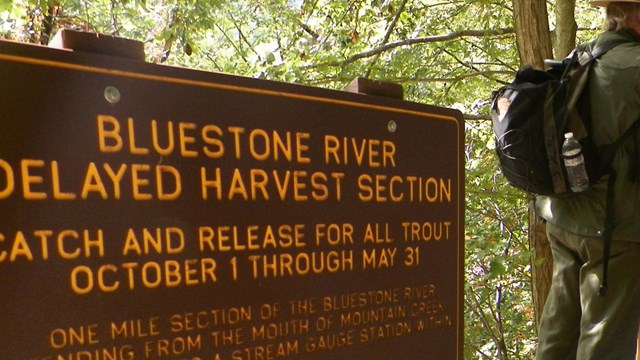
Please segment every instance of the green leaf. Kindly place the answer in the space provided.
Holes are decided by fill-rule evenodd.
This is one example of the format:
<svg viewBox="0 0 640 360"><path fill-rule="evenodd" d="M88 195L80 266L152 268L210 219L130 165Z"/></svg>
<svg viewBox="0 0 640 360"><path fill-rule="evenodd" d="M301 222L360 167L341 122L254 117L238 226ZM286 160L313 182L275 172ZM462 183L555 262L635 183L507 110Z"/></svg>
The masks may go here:
<svg viewBox="0 0 640 360"><path fill-rule="evenodd" d="M271 64L275 62L276 58L274 54L275 53L270 53L267 55L266 62L269 64Z"/></svg>
<svg viewBox="0 0 640 360"><path fill-rule="evenodd" d="M505 274L507 269L502 261L497 259L491 260L489 274L491 278L494 278Z"/></svg>
<svg viewBox="0 0 640 360"><path fill-rule="evenodd" d="M6 11L11 10L14 1L12 0L0 0L0 11Z"/></svg>

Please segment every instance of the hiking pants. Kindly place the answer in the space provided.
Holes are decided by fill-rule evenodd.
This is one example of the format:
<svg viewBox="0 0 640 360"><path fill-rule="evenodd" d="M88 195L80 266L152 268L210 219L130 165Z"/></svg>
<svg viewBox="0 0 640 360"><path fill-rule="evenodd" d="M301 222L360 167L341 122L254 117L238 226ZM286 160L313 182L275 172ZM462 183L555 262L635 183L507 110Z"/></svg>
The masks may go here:
<svg viewBox="0 0 640 360"><path fill-rule="evenodd" d="M539 340L536 360L608 360L635 360L636 342L640 320L640 243L628 241L612 241L608 269L608 287L605 296L598 295L602 276L603 242L602 238L584 237L570 233L552 224L547 223L547 235L550 242L554 261L552 285L543 312L539 329Z"/></svg>

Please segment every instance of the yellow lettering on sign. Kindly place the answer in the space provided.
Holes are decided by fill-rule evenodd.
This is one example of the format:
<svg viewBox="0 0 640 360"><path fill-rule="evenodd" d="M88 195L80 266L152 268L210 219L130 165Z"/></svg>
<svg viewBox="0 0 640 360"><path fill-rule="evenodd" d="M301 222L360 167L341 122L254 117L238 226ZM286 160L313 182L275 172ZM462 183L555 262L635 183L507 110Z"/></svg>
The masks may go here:
<svg viewBox="0 0 640 360"><path fill-rule="evenodd" d="M450 239L450 231L451 221L446 221L436 222L426 221L424 222L403 222L401 223L404 235L404 241L428 241L433 240L437 241Z"/></svg>
<svg viewBox="0 0 640 360"><path fill-rule="evenodd" d="M145 341L144 346L144 359L152 359L164 357L169 357L173 358L195 351L202 349L202 343L201 334L196 335L190 335L182 337L178 337L171 339L157 339Z"/></svg>
<svg viewBox="0 0 640 360"><path fill-rule="evenodd" d="M107 199L108 197L107 191L103 183L98 170L95 164L91 162L88 167L86 175L84 184L82 188L81 195L82 199L87 199L90 193L95 192L99 193L103 199ZM126 169L126 164L122 166ZM119 191L119 184L117 188Z"/></svg>
<svg viewBox="0 0 640 360"><path fill-rule="evenodd" d="M127 339L136 338L142 338L155 336L160 334L159 328L160 324L159 317L151 317L147 319L136 319L128 320L117 323L112 321L109 326L110 332L110 339L115 340L121 338Z"/></svg>
<svg viewBox="0 0 640 360"><path fill-rule="evenodd" d="M371 249L362 249L362 255L363 269L374 268L372 269L386 268L393 267L395 263L395 257L397 252L397 248L375 248Z"/></svg>
<svg viewBox="0 0 640 360"><path fill-rule="evenodd" d="M252 275L253 279L274 278L289 276L302 276L311 274L330 273L353 271L354 267L353 250L343 251L322 251L306 253L305 252L293 254L289 253L281 253L270 255L253 255L247 256L252 266Z"/></svg>
<svg viewBox="0 0 640 360"><path fill-rule="evenodd" d="M271 341L279 338L292 337L309 333L310 328L309 319L293 319L285 321L273 322L252 326L251 331L251 337L252 341L261 340L266 340Z"/></svg>
<svg viewBox="0 0 640 360"><path fill-rule="evenodd" d="M138 255L159 254L174 254L181 253L185 247L185 236L182 229L174 227L169 227L164 229L156 228L155 231L145 228L142 229L142 235L140 240L135 230L131 228L128 231L122 253L125 256L132 253Z"/></svg>
<svg viewBox="0 0 640 360"><path fill-rule="evenodd" d="M171 166L161 165L155 167L156 173L156 192L158 200L174 200L178 198L182 192L181 176L177 169ZM165 182L167 177L171 178L171 179L175 185L172 190L168 190Z"/></svg>
<svg viewBox="0 0 640 360"><path fill-rule="evenodd" d="M246 188L243 182L240 170L236 168L233 173L231 180L229 191L228 199L233 200L236 195L240 195L245 201L249 198Z"/></svg>
<svg viewBox="0 0 640 360"><path fill-rule="evenodd" d="M337 348L352 345L354 344L353 330L348 330L346 331L340 331L336 333L322 334L314 336L308 337L306 341L305 346L306 351L311 353L316 352L329 350L333 350Z"/></svg>
<svg viewBox="0 0 640 360"><path fill-rule="evenodd" d="M328 244L333 246L338 245L351 245L354 243L353 236L354 229L353 224L345 223L343 224L316 224L315 229L315 241L316 245L320 246L323 244Z"/></svg>
<svg viewBox="0 0 640 360"><path fill-rule="evenodd" d="M236 159L241 159L241 151L240 142L241 144L240 135L244 133L245 133L245 128L234 126L230 126L229 128L228 126L228 130L232 135L233 133L235 156Z"/></svg>
<svg viewBox="0 0 640 360"><path fill-rule="evenodd" d="M359 139L345 137L341 138L331 135L325 135L324 140L324 154L325 164L348 165L352 162L359 166L365 166L373 168L385 167L396 167L395 156L396 149L393 142L385 140L383 141L376 139Z"/></svg>
<svg viewBox="0 0 640 360"><path fill-rule="evenodd" d="M300 133L296 133L296 161L303 164L311 162L311 159L305 154L309 151L309 146L304 142L310 138L310 134L306 133L302 133L298 132Z"/></svg>
<svg viewBox="0 0 640 360"><path fill-rule="evenodd" d="M195 313L190 312L183 314L175 314L170 317L170 328L171 332L177 332L208 329L212 325L210 319L210 314L206 311L200 311Z"/></svg>
<svg viewBox="0 0 640 360"><path fill-rule="evenodd" d="M260 169L243 170L238 168L233 169L230 176L225 179L221 168L216 168L210 171L203 167L200 172L201 178L201 193L204 200L212 198L218 200L235 200L240 199L248 201L277 199L284 201L289 199L302 202L311 200L320 201L325 201L329 199L342 200L342 181L346 174L333 172L328 174L321 172L308 173L307 171L295 170L288 170L280 172L275 170L269 173Z"/></svg>
<svg viewBox="0 0 640 360"><path fill-rule="evenodd" d="M6 186L0 189L0 199L4 199L15 193L17 183L21 188L24 200L42 200L51 199L68 201L78 199L86 200L93 195L103 199L122 199L126 194L134 200L142 200L146 201L154 199L169 201L179 198L183 191L181 174L175 167L168 165L128 164L112 165L108 163L98 164L94 162L89 162L82 178L71 179L65 175L64 169L57 160L47 161L39 159L22 159L16 173L9 163L0 159L0 175L6 178L0 184L6 181ZM77 183L80 179L81 187L71 191L68 184ZM257 183L254 191L266 191L260 188L263 184ZM124 187L126 178L130 179L130 188Z"/></svg>
<svg viewBox="0 0 640 360"><path fill-rule="evenodd" d="M250 132L249 139L249 147L252 158L259 160L264 160L268 159L271 155L271 147L270 138L266 131L261 129L257 129ZM262 143L262 146L258 145Z"/></svg>
<svg viewBox="0 0 640 360"><path fill-rule="evenodd" d="M227 346L240 345L244 343L244 339L243 328L234 328L236 329L223 330L218 330L211 332L213 346L217 348L220 347Z"/></svg>
<svg viewBox="0 0 640 360"><path fill-rule="evenodd" d="M196 124L192 123L188 123L180 122L178 128L179 126L179 134L180 152L183 157L195 157L198 155L197 151L189 149L188 146L190 144L194 144L196 141L194 136L188 133L196 129Z"/></svg>
<svg viewBox="0 0 640 360"><path fill-rule="evenodd" d="M167 201L178 199L182 193L182 177L178 169L170 165L122 164L115 166L105 163L99 165L93 162L88 164L82 179L80 188L75 192L65 188L65 181L64 170L56 160L50 161L35 159L22 159L17 173L6 161L0 160L0 175L4 174L7 184L0 192L0 200L14 194L17 177L22 189L22 194L25 200L43 200L47 199L64 200L87 199L91 196L97 196L103 200L112 199L118 200L127 195L134 200L148 200L155 199ZM130 188L126 188L124 184L129 184ZM128 177L130 182L123 181Z"/></svg>
<svg viewBox="0 0 640 360"><path fill-rule="evenodd" d="M37 200L46 199L48 195L44 192L32 190L32 185L37 184L42 184L44 181L43 177L32 173L34 171L33 168L43 168L45 165L45 161L39 160L26 159L21 161L21 168L23 183L23 195L25 199L30 200Z"/></svg>
<svg viewBox="0 0 640 360"><path fill-rule="evenodd" d="M104 246L104 235L101 229L93 231L87 230L79 230L67 229L56 232L47 229L43 230L36 230L30 233L19 231L9 238L0 232L0 263L5 261L14 262L20 260L32 261L36 259L43 260L48 260L53 252L59 258L69 260L80 258L103 257L105 249Z"/></svg>
<svg viewBox="0 0 640 360"><path fill-rule="evenodd" d="M408 176L404 177L395 175L391 176L383 174L378 174L373 176L368 174L361 174L358 178L358 196L361 201L368 202L398 202L403 201L437 203L451 202L451 179L435 178L425 178Z"/></svg>
<svg viewBox="0 0 640 360"><path fill-rule="evenodd" d="M96 119L97 123L98 147L101 153L113 153L125 151L133 155L147 155L154 153L163 156L169 156L175 154L187 158L202 156L216 159L222 157L228 153L238 160L242 159L246 156L259 161L279 161L296 162L300 164L310 163L308 140L312 137L309 133L271 130L259 129L248 129L238 126L229 126L224 129L214 124L206 124L202 125L195 122L179 122L167 121L163 127L156 119L145 122L129 117L126 121L122 121L111 115L99 114Z"/></svg>
<svg viewBox="0 0 640 360"><path fill-rule="evenodd" d="M172 260L167 260L163 262L149 261L144 263L132 262L123 263L119 265L111 264L106 264L99 266L95 269L85 265L77 266L71 271L70 278L71 289L77 294L82 295L97 291L102 292L112 292L122 289L134 290L139 287L151 289L161 287L193 286L203 284L217 282L216 269L217 265L214 259L208 258L188 259L180 261Z"/></svg>
<svg viewBox="0 0 640 360"><path fill-rule="evenodd" d="M108 176L111 182L113 189L113 198L117 199L121 199L121 182L125 173L126 173L127 167L124 163L119 167L117 171L114 171L110 165L105 163L103 165L104 169ZM84 195L84 188L83 193ZM105 193L106 196L106 190Z"/></svg>
<svg viewBox="0 0 640 360"><path fill-rule="evenodd" d="M54 349L61 349L74 346L85 345L91 345L99 343L98 334L98 324L91 324L83 326L66 328L57 328L51 331L49 335L49 344Z"/></svg>
<svg viewBox="0 0 640 360"><path fill-rule="evenodd" d="M54 356L40 357L36 359L41 360L117 360L132 360L136 359L136 353L131 345L113 345L106 347L95 347L90 350L79 350L80 347L69 348L70 351L66 352L63 354L60 353Z"/></svg>
<svg viewBox="0 0 640 360"><path fill-rule="evenodd" d="M208 251L217 251L221 252L264 249L271 248L275 249L302 248L306 246L304 239L305 224L296 224L292 225L284 224L285 225L273 226L269 225L261 227L254 225L248 226L243 230L236 226L220 226L216 227L202 226L199 229L199 249L201 252Z"/></svg>
<svg viewBox="0 0 640 360"><path fill-rule="evenodd" d="M9 164L5 160L0 159L0 169L3 172L6 186L2 189L0 189L0 199L4 199L9 197L13 192L15 188L15 178L13 170Z"/></svg>
<svg viewBox="0 0 640 360"><path fill-rule="evenodd" d="M360 335L359 339L361 343L371 341L381 340L392 337L398 337L405 336L412 333L413 328L410 322L405 321L401 321L396 323L390 323L382 325L371 326L360 330Z"/></svg>
<svg viewBox="0 0 640 360"><path fill-rule="evenodd" d="M210 146L203 146L203 153L207 156L211 158L218 158L222 157L225 153L225 149L223 144L221 140L218 138L222 136L222 131L220 127L213 125L205 125L202 130L202 134L203 142L207 145L212 145Z"/></svg>
<svg viewBox="0 0 640 360"><path fill-rule="evenodd" d="M406 300L423 299L427 299L431 297L436 297L436 288L434 284L423 284L425 285L406 287L404 289L404 299Z"/></svg>
<svg viewBox="0 0 640 360"><path fill-rule="evenodd" d="M130 135L129 138L129 146L131 154L140 155L144 155L149 154L149 149L145 148L138 147L136 144L134 126L134 122L133 118L128 118L127 120L128 130Z"/></svg>
<svg viewBox="0 0 640 360"><path fill-rule="evenodd" d="M67 192L61 192L59 170L57 161L51 161L52 178L53 192L53 197L58 200L72 200L76 198L76 194Z"/></svg>
<svg viewBox="0 0 640 360"><path fill-rule="evenodd" d="M151 124L152 138L152 144L154 149L159 155L163 156L167 156L171 154L174 150L175 146L175 142L173 128L173 121L167 121L166 144L164 147L160 144L160 136L158 130L158 124L156 120L152 120Z"/></svg>
<svg viewBox="0 0 640 360"><path fill-rule="evenodd" d="M364 243L376 243L374 244L392 243L394 240L390 236L389 224L387 223L382 224L376 223L372 224L368 223L365 230L365 234L363 239Z"/></svg>
<svg viewBox="0 0 640 360"><path fill-rule="evenodd" d="M232 353L232 360L249 360L262 359L267 360L284 358L288 358L298 354L300 350L298 340L293 341L287 341L276 343L272 343L248 348L244 348L240 350L234 350Z"/></svg>
<svg viewBox="0 0 640 360"><path fill-rule="evenodd" d="M23 257L30 261L34 260L33 259L33 255L22 232L20 231L16 233L10 254L9 261L13 262L19 257Z"/></svg>
<svg viewBox="0 0 640 360"><path fill-rule="evenodd" d="M149 185L149 180L143 177L143 173L149 172L150 166L146 164L133 164L131 169L132 177L132 191L134 200L152 200L152 195L148 193L143 193L142 188Z"/></svg>
<svg viewBox="0 0 640 360"><path fill-rule="evenodd" d="M118 152L123 148L123 141L120 132L120 123L115 117L104 115L98 115L97 119L98 131L98 138L99 148L101 152L105 153Z"/></svg>

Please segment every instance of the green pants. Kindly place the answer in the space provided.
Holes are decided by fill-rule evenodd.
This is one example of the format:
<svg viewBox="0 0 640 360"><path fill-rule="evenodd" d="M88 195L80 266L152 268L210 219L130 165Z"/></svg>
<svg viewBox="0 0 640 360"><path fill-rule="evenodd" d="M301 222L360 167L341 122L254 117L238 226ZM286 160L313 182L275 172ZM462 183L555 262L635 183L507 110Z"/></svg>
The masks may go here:
<svg viewBox="0 0 640 360"><path fill-rule="evenodd" d="M640 320L640 242L612 241L608 272L608 289L604 296L597 295L602 275L603 242L601 238L582 237L565 231L557 226L547 223L547 233L551 246L554 262L552 285L542 316L539 331L539 340L536 360L588 360L635 360L636 342Z"/></svg>

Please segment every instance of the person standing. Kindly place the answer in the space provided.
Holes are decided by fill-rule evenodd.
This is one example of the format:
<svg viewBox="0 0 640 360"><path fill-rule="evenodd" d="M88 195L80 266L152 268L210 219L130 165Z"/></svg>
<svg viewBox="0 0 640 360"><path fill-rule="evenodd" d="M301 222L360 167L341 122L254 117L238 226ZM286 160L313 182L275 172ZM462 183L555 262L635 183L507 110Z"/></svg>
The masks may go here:
<svg viewBox="0 0 640 360"><path fill-rule="evenodd" d="M640 134L635 134L626 140L616 154L613 164L616 176L610 185L613 192L611 207L611 243L607 266L603 253L608 184L608 176L591 185L587 191L565 198L538 196L535 202L536 213L545 220L554 262L552 285L540 322L537 360L608 360L634 360L636 355L638 330L640 323L640 182L637 175L640 164ZM596 60L591 70L589 85L592 115L592 138L597 146L613 143L640 117L640 0L628 0L606 1L590 1L591 5L606 7L605 31L597 38L595 46L612 40L621 43Z"/></svg>

